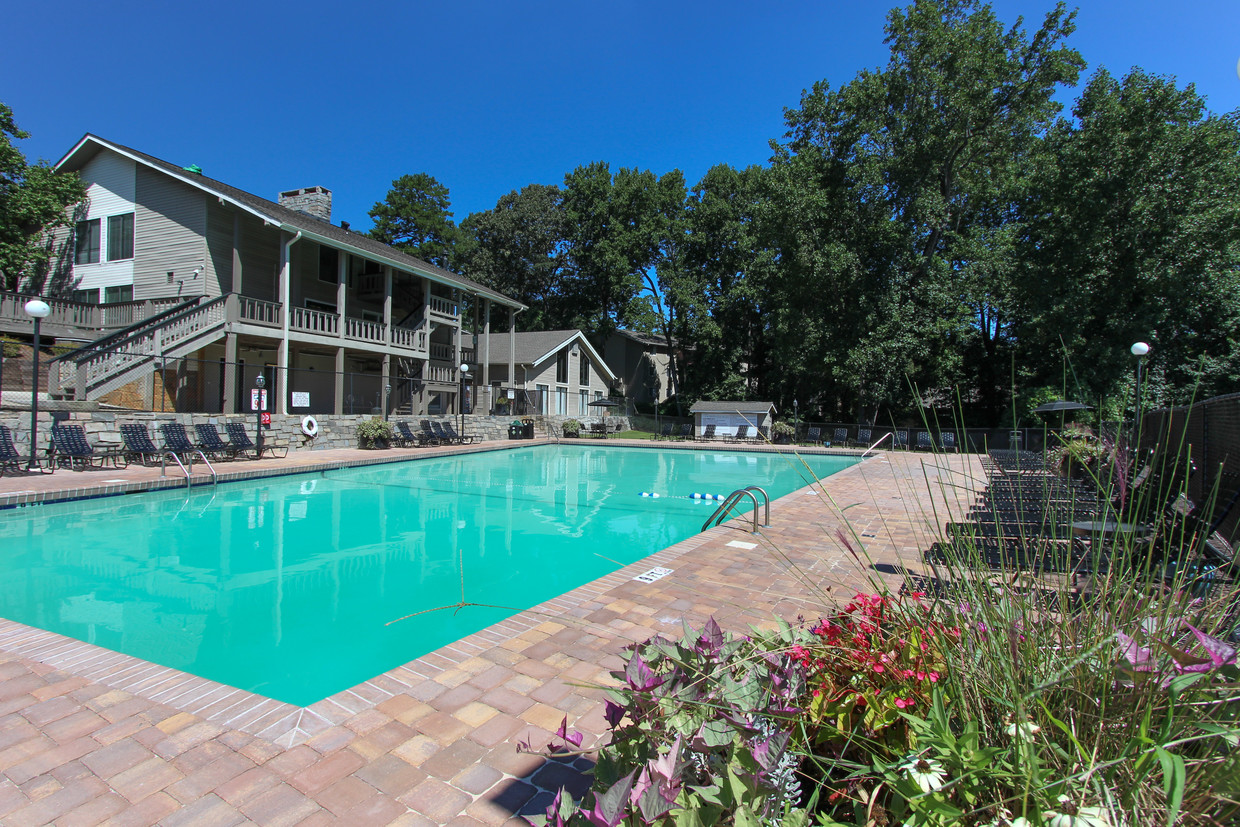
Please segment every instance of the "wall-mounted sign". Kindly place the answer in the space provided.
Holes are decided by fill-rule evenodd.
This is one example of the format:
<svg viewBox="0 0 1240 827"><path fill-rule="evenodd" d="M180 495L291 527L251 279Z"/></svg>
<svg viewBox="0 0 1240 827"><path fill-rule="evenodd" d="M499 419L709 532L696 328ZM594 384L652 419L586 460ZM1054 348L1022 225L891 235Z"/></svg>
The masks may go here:
<svg viewBox="0 0 1240 827"><path fill-rule="evenodd" d="M268 412L262 412L261 415L261 424L265 426L271 426L271 414Z"/></svg>
<svg viewBox="0 0 1240 827"><path fill-rule="evenodd" d="M263 411L267 410L267 389L260 390L256 388L251 390L251 411Z"/></svg>
<svg viewBox="0 0 1240 827"><path fill-rule="evenodd" d="M310 396L309 392L297 392L295 391L291 393L292 399L291 403L292 407L310 407Z"/></svg>

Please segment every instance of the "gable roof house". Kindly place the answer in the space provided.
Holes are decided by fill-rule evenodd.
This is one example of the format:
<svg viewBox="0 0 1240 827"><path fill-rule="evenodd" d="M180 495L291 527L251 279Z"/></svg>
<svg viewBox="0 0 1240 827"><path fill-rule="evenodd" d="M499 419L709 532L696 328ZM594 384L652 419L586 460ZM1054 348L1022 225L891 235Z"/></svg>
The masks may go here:
<svg viewBox="0 0 1240 827"><path fill-rule="evenodd" d="M627 330L616 330L607 337L603 345L604 356L609 366L622 382L624 395L636 403L646 405L657 405L672 397L677 391L674 372L683 360L675 341L672 348L668 347L667 339L663 336Z"/></svg>
<svg viewBox="0 0 1240 827"><path fill-rule="evenodd" d="M491 407L508 405L513 413L585 417L601 415L602 410L588 403L604 398L617 377L579 329L551 331L520 332L508 337L493 337L490 354ZM511 399L512 403L498 402L504 398ZM483 353L483 366L488 354Z"/></svg>
<svg viewBox="0 0 1240 827"><path fill-rule="evenodd" d="M371 413L387 407L415 413L458 409L463 376L459 365L474 363L473 342L512 337L521 303L462 276L446 271L331 221L331 191L318 186L288 191L271 201L139 151L87 133L55 166L78 173L87 185L88 201L77 208L71 260L76 299L134 323L61 360L57 373L63 395L78 399L101 399L158 381L186 391L199 411L237 412L249 409L247 391L262 370L280 413ZM492 305L509 308L509 333L491 337ZM163 366L181 357L174 379Z"/></svg>

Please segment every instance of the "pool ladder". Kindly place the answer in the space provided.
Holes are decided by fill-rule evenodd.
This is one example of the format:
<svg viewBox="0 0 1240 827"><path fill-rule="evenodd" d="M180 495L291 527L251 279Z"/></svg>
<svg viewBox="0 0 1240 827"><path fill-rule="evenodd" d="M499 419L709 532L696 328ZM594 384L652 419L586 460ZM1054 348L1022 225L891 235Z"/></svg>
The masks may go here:
<svg viewBox="0 0 1240 827"><path fill-rule="evenodd" d="M176 454L170 451L166 451L161 457L161 477L166 476L165 470L166 468L165 462L166 458L171 457L184 474L187 488L192 487L191 474L193 461L191 456L189 471ZM195 450L195 453L202 458L203 463L207 466L211 474L212 478L213 487L218 483L218 475L202 450Z"/></svg>
<svg viewBox="0 0 1240 827"><path fill-rule="evenodd" d="M754 504L752 533L757 534L759 529L758 516L759 502L755 492L761 495L765 507L763 527L770 527L770 503L769 496L765 490L758 486L750 486L733 491L702 525L702 531L719 524L730 515L731 509L744 498L748 497Z"/></svg>

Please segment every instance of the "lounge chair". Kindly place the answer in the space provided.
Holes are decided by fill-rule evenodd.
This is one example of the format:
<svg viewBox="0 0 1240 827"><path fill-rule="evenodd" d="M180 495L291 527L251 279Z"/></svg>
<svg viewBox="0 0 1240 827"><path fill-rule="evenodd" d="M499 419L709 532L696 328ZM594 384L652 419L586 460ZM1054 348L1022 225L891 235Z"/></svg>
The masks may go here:
<svg viewBox="0 0 1240 827"><path fill-rule="evenodd" d="M916 437L916 450L927 450L931 451L935 450L933 436L930 432L924 431L918 431Z"/></svg>
<svg viewBox="0 0 1240 827"><path fill-rule="evenodd" d="M905 429L899 429L894 431L893 442L893 448L899 450L909 450L909 442L908 431Z"/></svg>
<svg viewBox="0 0 1240 827"><path fill-rule="evenodd" d="M663 423L660 432L655 435L653 439L666 439L670 440L674 438L674 431L675 427L674 423Z"/></svg>
<svg viewBox="0 0 1240 827"><path fill-rule="evenodd" d="M194 425L198 440L198 445L206 454L231 460L237 458L240 449L222 440L215 425L211 423Z"/></svg>
<svg viewBox="0 0 1240 827"><path fill-rule="evenodd" d="M587 425L589 435L595 438L607 439L608 434L606 424L601 422L594 422Z"/></svg>
<svg viewBox="0 0 1240 827"><path fill-rule="evenodd" d="M814 426L807 429L806 437L805 441L812 445L821 445L823 441L822 438L822 431L821 427Z"/></svg>
<svg viewBox="0 0 1240 827"><path fill-rule="evenodd" d="M849 444L848 435L848 428L844 427L834 429L832 440L832 444L839 446L844 446Z"/></svg>
<svg viewBox="0 0 1240 827"><path fill-rule="evenodd" d="M116 469L127 467L124 451L118 446L100 446L99 451L88 442L83 428L79 425L56 423L52 430L52 461L54 465L67 464L72 470L83 470L93 467L101 468L110 461Z"/></svg>
<svg viewBox="0 0 1240 827"><path fill-rule="evenodd" d="M414 432L410 427L408 423L402 420L395 423L396 430L398 435L397 440L399 445L403 447L425 446L429 443L429 439L425 434L418 432Z"/></svg>
<svg viewBox="0 0 1240 827"><path fill-rule="evenodd" d="M161 460L166 452L154 444L146 427L135 423L120 424L120 431L123 442L126 459L130 462L134 462L144 465L153 465Z"/></svg>
<svg viewBox="0 0 1240 827"><path fill-rule="evenodd" d="M941 449L945 452L957 452L958 450L955 433L952 431L946 431L940 433Z"/></svg>
<svg viewBox="0 0 1240 827"><path fill-rule="evenodd" d="M695 438L696 441L710 441L716 439L716 424L709 424L705 426L701 435Z"/></svg>
<svg viewBox="0 0 1240 827"><path fill-rule="evenodd" d="M856 447L860 447L869 448L872 443L872 429L868 428L858 428L857 437L850 444Z"/></svg>
<svg viewBox="0 0 1240 827"><path fill-rule="evenodd" d="M163 438L165 450L176 455L183 460L189 459L190 463L199 452L200 447L191 441L183 425L179 423L161 423L159 427Z"/></svg>
<svg viewBox="0 0 1240 827"><path fill-rule="evenodd" d="M18 472L23 472L27 469L23 466L23 461L28 461L29 457L23 457L18 453L12 438L12 433L8 426L0 425L0 475L6 470L12 470Z"/></svg>
<svg viewBox="0 0 1240 827"><path fill-rule="evenodd" d="M443 423L436 421L430 423L432 430L441 445L457 445L462 444L462 438L458 436L455 437L448 432Z"/></svg>
<svg viewBox="0 0 1240 827"><path fill-rule="evenodd" d="M692 423L682 423L680 427L679 432L675 438L678 440L692 439L694 427Z"/></svg>
<svg viewBox="0 0 1240 827"><path fill-rule="evenodd" d="M286 457L288 449L283 443L276 443L264 440L262 452L259 453L256 445L249 437L244 424L240 422L230 422L225 425L229 438L229 444L239 452L250 451L255 451L255 459L261 458L262 454L269 453L274 458Z"/></svg>
<svg viewBox="0 0 1240 827"><path fill-rule="evenodd" d="M472 444L476 439L476 435L468 434L461 434L456 432L452 423L449 421L442 424L443 430L454 443L459 444Z"/></svg>
<svg viewBox="0 0 1240 827"><path fill-rule="evenodd" d="M422 419L419 423L421 434L425 445L437 446L442 444L446 444L443 438L432 426L431 422L427 419Z"/></svg>
<svg viewBox="0 0 1240 827"><path fill-rule="evenodd" d="M750 432L751 426L747 425L742 425L737 427L736 433L724 436L725 441L748 441L750 438Z"/></svg>

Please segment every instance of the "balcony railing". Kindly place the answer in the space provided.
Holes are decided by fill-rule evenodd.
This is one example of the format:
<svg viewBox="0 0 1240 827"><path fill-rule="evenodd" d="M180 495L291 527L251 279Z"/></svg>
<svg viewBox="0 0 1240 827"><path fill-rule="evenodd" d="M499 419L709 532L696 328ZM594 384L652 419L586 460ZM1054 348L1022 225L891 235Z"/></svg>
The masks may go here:
<svg viewBox="0 0 1240 827"><path fill-rule="evenodd" d="M382 344L386 342L385 327L381 322L375 322L349 317L345 317L345 338L361 341Z"/></svg>
<svg viewBox="0 0 1240 827"><path fill-rule="evenodd" d="M279 303L271 302L245 296L237 295L238 320L249 322L259 325L278 328L282 325L281 307Z"/></svg>
<svg viewBox="0 0 1240 827"><path fill-rule="evenodd" d="M459 317L459 306L455 301L437 296L431 296L428 303L431 314L455 320Z"/></svg>
<svg viewBox="0 0 1240 827"><path fill-rule="evenodd" d="M427 348L427 331L423 328L413 329L396 326L392 328L392 346L413 350L424 353Z"/></svg>
<svg viewBox="0 0 1240 827"><path fill-rule="evenodd" d="M305 308L293 307L290 319L290 329L327 336L339 336L340 318L339 314L320 311Z"/></svg>

